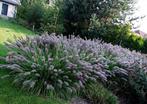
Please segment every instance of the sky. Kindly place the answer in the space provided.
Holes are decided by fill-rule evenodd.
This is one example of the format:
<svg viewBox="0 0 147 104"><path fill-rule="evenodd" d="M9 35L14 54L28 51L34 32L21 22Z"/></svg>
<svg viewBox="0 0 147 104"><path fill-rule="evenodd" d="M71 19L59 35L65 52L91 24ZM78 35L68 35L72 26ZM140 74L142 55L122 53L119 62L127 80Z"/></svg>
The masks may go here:
<svg viewBox="0 0 147 104"><path fill-rule="evenodd" d="M140 27L138 29L147 33L147 0L138 0L137 2L137 6L136 4L138 10L136 12L137 15L142 16L146 16L144 18L139 21L138 21L137 25L138 23Z"/></svg>

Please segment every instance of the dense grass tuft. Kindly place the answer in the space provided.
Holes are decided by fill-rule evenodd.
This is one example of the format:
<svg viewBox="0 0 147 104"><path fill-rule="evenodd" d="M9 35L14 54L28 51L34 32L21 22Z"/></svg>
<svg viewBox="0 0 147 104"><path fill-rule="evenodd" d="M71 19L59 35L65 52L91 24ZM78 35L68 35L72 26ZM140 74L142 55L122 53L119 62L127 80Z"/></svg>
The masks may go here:
<svg viewBox="0 0 147 104"><path fill-rule="evenodd" d="M18 88L14 87L12 84L12 79L10 78L2 79L3 76L9 73L9 72L4 69L2 70L0 70L0 81L0 104L67 104L66 101L64 101L60 99L59 98L54 96L46 97L36 96L32 94L28 93L27 93L23 91ZM14 34L17 37L25 37L27 35L33 35L34 33L27 29L21 26L10 22L5 20L0 19L0 56L6 56L8 51L4 44L8 39L11 40L15 40L14 38ZM0 64L5 62L1 61L0 60Z"/></svg>
<svg viewBox="0 0 147 104"><path fill-rule="evenodd" d="M62 36L56 36L53 34L49 35L36 36L35 38L28 37L25 39L20 39L15 42L10 42L6 44L9 49L9 53L8 56L1 58L6 64L0 66L0 68L5 69L9 69L11 72L10 77L14 78L13 82L17 85L21 86L24 89L38 94L39 95L43 94L48 95L49 91L54 91L58 93L65 94L62 92L74 93L83 88L89 82L95 82L100 81L106 84L111 78L118 79L127 79L130 74L135 71L136 68L146 72L147 66L147 59L142 55L140 53L132 52L119 46L114 46L110 44L105 44L98 40L84 40L80 38L74 37L72 36L69 38Z"/></svg>

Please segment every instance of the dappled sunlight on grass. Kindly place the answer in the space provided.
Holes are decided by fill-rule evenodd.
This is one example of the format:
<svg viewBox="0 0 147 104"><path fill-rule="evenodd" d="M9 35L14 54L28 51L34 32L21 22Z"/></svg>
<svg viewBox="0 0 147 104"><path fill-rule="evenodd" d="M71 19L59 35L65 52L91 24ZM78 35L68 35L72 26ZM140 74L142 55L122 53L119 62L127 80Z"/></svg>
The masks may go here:
<svg viewBox="0 0 147 104"><path fill-rule="evenodd" d="M30 35L35 34L33 32L21 26L10 22L5 20L0 19L0 43L2 44L8 40L8 39L13 40L14 40L14 36L19 37L23 37L27 35Z"/></svg>
<svg viewBox="0 0 147 104"><path fill-rule="evenodd" d="M27 35L33 35L34 33L26 28L22 26L18 25L14 23L8 22L10 21L0 19L0 56L2 56L6 55L7 51L6 47L4 46L4 42L8 42L6 41L9 40L14 41L15 39L16 38L21 37L25 37Z"/></svg>
<svg viewBox="0 0 147 104"><path fill-rule="evenodd" d="M19 32L21 33L17 33L12 30L5 28L0 28L0 43L2 43L2 44L8 40L8 39L13 40L14 40L14 37L24 37L25 36L24 33Z"/></svg>

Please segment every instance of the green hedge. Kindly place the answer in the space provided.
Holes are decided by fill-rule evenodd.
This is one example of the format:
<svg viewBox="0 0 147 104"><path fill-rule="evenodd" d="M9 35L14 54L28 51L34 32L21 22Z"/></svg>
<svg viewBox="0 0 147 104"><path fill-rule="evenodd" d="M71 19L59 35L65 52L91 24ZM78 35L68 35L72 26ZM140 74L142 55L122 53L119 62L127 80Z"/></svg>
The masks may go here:
<svg viewBox="0 0 147 104"><path fill-rule="evenodd" d="M133 31L132 33L131 26L127 24L125 25L112 25L102 26L96 29L96 28L91 29L88 34L87 36L86 34L85 37L90 38L99 38L108 43L111 43L116 45L120 45L125 48L129 48L131 50L135 50L143 53L147 53L147 39L146 41L143 37L137 36ZM84 35L82 35L83 36L84 38Z"/></svg>

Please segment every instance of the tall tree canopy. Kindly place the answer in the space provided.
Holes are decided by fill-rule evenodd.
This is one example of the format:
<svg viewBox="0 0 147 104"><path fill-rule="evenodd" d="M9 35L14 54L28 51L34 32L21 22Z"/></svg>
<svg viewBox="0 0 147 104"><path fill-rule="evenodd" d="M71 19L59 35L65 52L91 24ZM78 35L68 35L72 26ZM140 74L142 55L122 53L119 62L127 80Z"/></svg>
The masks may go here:
<svg viewBox="0 0 147 104"><path fill-rule="evenodd" d="M65 26L67 32L70 33L75 32L80 34L81 31L79 30L87 30L89 26L90 22L90 19L93 14L97 14L96 15L99 20L101 24L108 24L116 22L116 20L117 20L123 16L123 14L126 14L126 12L129 12L133 10L134 4L135 1L133 0L63 0L64 2L64 9L63 7L64 12Z"/></svg>

